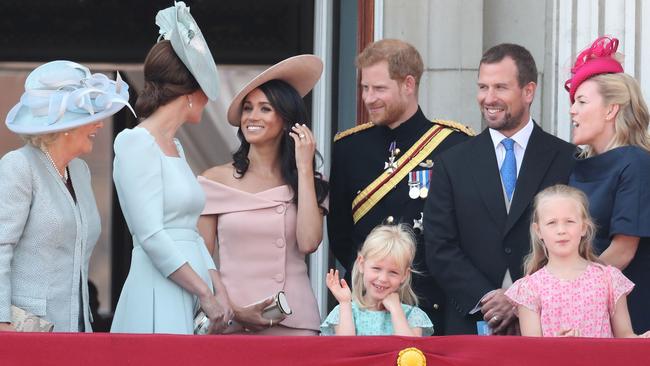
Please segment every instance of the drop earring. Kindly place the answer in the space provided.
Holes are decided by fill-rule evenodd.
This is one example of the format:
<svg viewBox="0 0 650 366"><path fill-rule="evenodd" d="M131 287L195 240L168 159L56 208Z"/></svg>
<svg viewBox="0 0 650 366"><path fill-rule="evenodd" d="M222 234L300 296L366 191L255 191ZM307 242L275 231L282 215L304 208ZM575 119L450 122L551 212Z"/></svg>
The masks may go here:
<svg viewBox="0 0 650 366"><path fill-rule="evenodd" d="M193 106L191 96L188 95L187 97L188 99L188 105L191 110Z"/></svg>

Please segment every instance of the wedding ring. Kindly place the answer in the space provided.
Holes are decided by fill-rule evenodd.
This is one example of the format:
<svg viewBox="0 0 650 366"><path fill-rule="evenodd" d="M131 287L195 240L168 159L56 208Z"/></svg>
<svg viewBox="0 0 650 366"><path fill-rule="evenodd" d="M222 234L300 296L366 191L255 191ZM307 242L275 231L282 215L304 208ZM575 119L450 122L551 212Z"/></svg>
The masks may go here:
<svg viewBox="0 0 650 366"><path fill-rule="evenodd" d="M303 133L299 134L299 138L301 139L305 138L305 134L301 134Z"/></svg>
<svg viewBox="0 0 650 366"><path fill-rule="evenodd" d="M492 321L497 322L499 320L499 316L498 315L494 315L496 316L493 316Z"/></svg>
<svg viewBox="0 0 650 366"><path fill-rule="evenodd" d="M233 320L231 319L227 321L227 326L231 326L233 324Z"/></svg>

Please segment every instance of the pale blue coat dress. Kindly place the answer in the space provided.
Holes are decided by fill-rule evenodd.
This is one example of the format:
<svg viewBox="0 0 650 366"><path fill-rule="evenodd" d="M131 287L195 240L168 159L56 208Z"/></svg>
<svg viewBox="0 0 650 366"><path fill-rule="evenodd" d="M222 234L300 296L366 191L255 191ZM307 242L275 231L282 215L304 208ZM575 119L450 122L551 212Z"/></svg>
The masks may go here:
<svg viewBox="0 0 650 366"><path fill-rule="evenodd" d="M133 239L134 245L130 270L117 305L111 331L123 333L160 333L193 334L193 316L198 304L197 298L167 277L187 262L212 289L209 269L215 269L215 265L197 230L197 222L204 206L204 194L186 161L181 144L175 140L180 157L166 156L146 129L137 127L122 131L116 138L114 145L115 156L113 176L121 207Z"/></svg>

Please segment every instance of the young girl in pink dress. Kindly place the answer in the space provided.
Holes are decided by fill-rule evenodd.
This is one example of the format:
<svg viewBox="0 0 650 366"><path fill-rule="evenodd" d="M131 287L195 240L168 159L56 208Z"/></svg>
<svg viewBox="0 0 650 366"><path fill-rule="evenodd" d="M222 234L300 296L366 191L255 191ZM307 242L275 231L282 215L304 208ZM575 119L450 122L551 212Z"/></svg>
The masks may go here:
<svg viewBox="0 0 650 366"><path fill-rule="evenodd" d="M536 196L531 223L531 252L524 263L526 276L515 282L505 293L517 308L522 336L637 337L632 328L627 305L627 296L635 285L614 267L602 265L592 251L592 242L595 231L595 226L589 214L587 197L579 190L565 185L555 185L542 191ZM640 337L650 337L650 331Z"/></svg>

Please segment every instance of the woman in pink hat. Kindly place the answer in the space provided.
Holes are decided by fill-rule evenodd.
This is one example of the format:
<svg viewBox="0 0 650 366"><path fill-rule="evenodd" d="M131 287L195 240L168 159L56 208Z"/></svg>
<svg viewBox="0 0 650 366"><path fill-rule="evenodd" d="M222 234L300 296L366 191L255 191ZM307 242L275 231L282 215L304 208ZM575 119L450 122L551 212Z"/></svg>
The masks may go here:
<svg viewBox="0 0 650 366"><path fill-rule="evenodd" d="M233 162L209 169L198 178L206 194L206 205L199 223L199 229L210 251L217 251L221 280L235 314L235 320L242 326L231 331L273 335L318 335L320 319L317 304L309 282L305 255L316 251L322 239L323 216L327 211L328 184L315 169L316 142L307 124L307 115L302 98L312 89L322 73L322 61L313 55L302 55L287 59L269 68L246 85L235 97L228 110L228 121L239 128L240 148L233 154ZM263 309L274 304L273 296L283 290L292 311L290 315L271 316L263 313Z"/></svg>
<svg viewBox="0 0 650 366"><path fill-rule="evenodd" d="M573 143L585 146L577 161L569 181L571 185L584 191L589 198L590 211L598 227L594 245L603 263L618 267L636 286L627 299L634 332L640 333L650 328L650 215L650 138L648 134L649 114L638 83L634 78L624 73L616 53L618 42L617 38L601 37L579 55L572 70L572 77L566 83L572 105L570 111L573 128Z"/></svg>

